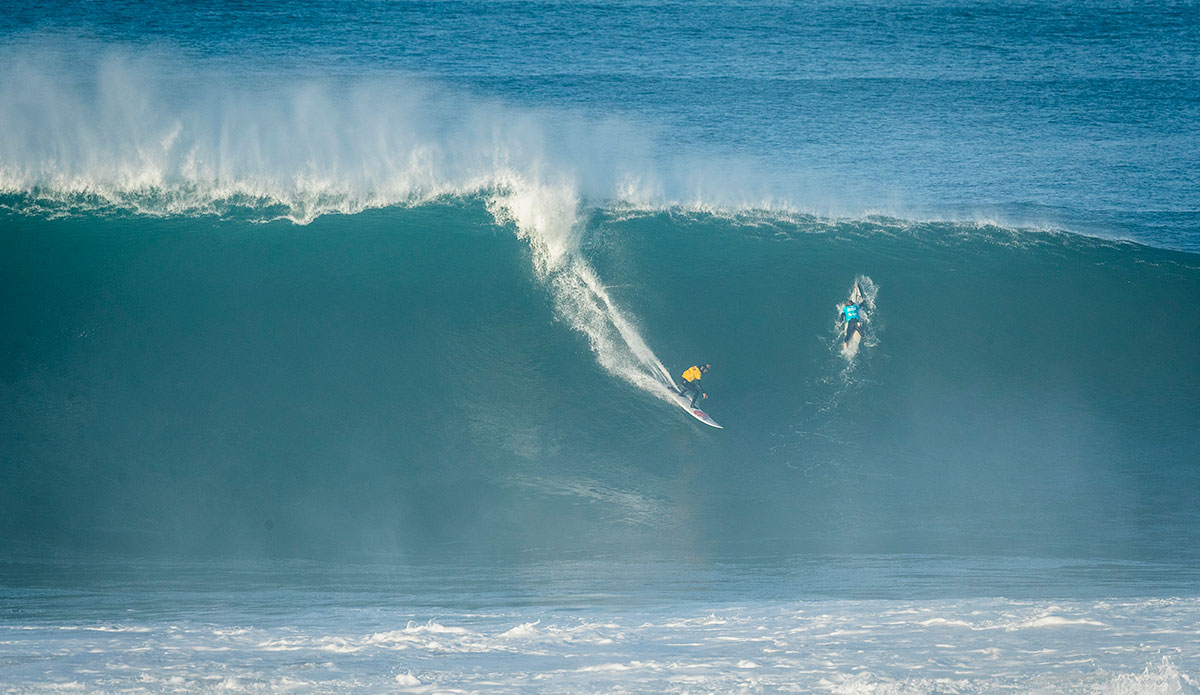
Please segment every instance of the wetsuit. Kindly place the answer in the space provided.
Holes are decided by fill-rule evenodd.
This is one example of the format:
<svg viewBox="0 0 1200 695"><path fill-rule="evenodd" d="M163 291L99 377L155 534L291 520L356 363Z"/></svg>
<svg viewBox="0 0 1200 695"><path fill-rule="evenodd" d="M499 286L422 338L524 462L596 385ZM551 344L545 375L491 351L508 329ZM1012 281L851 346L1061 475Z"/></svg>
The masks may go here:
<svg viewBox="0 0 1200 695"><path fill-rule="evenodd" d="M841 309L842 313L846 323L843 342L848 343L853 333L857 330L862 335L862 328L859 313L860 305L856 304L848 304Z"/></svg>
<svg viewBox="0 0 1200 695"><path fill-rule="evenodd" d="M681 378L681 391L682 395L692 394L691 407L696 408L698 401L705 396L700 384L702 373L699 366L693 366L684 372Z"/></svg>

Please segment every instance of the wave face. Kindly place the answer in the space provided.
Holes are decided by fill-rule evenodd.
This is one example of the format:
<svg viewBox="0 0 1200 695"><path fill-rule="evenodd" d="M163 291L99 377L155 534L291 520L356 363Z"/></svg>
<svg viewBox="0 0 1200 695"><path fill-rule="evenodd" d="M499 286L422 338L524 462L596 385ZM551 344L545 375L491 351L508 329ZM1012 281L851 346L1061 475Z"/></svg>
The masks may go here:
<svg viewBox="0 0 1200 695"><path fill-rule="evenodd" d="M17 545L257 554L509 552L519 549L721 554L851 551L1195 559L1199 409L1200 271L1192 255L1066 235L957 224L585 208L574 228L578 244L554 269L537 261L539 244L493 214L495 199L483 196L319 218L307 226L210 218L76 215L56 220L10 213L3 221L2 435L7 483L0 490L2 536ZM711 432L653 393L654 367L642 348L677 374L696 361L710 362L708 411L728 429ZM863 348L851 363L838 354L837 308L858 273L875 280L876 294Z"/></svg>

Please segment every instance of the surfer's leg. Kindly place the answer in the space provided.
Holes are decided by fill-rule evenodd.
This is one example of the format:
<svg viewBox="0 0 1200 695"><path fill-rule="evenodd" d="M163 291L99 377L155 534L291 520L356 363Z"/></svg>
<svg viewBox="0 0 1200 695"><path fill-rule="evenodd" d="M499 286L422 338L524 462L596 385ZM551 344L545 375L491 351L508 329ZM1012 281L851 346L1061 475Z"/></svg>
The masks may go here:
<svg viewBox="0 0 1200 695"><path fill-rule="evenodd" d="M692 397L692 407L695 407L695 403L700 394L700 388L693 382L685 382L680 394L687 397L690 393Z"/></svg>

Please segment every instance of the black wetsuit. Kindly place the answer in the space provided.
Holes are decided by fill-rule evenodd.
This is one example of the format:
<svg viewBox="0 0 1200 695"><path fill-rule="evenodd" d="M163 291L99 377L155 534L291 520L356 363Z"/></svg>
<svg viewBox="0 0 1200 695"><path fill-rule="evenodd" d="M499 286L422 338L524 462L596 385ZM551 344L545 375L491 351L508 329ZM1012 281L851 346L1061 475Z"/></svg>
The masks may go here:
<svg viewBox="0 0 1200 695"><path fill-rule="evenodd" d="M855 330L859 332L861 338L862 332L861 322L858 318L848 320L845 327L844 342L848 343Z"/></svg>
<svg viewBox="0 0 1200 695"><path fill-rule="evenodd" d="M692 395L691 407L696 408L699 400L703 397L703 391L700 384L700 380L697 379L693 381L681 380L681 394L687 396L690 392Z"/></svg>

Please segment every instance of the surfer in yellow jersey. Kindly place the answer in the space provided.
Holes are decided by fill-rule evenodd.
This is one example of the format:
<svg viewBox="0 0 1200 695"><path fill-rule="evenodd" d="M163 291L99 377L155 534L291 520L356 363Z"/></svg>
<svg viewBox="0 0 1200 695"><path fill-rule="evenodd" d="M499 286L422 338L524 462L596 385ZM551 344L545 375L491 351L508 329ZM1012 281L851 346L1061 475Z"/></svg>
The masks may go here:
<svg viewBox="0 0 1200 695"><path fill-rule="evenodd" d="M701 376L711 368L711 364L706 364L702 366L694 365L684 372L681 377L681 394L687 396L690 392L692 395L691 407L697 408L697 402L703 398L707 398L707 394L701 389Z"/></svg>

